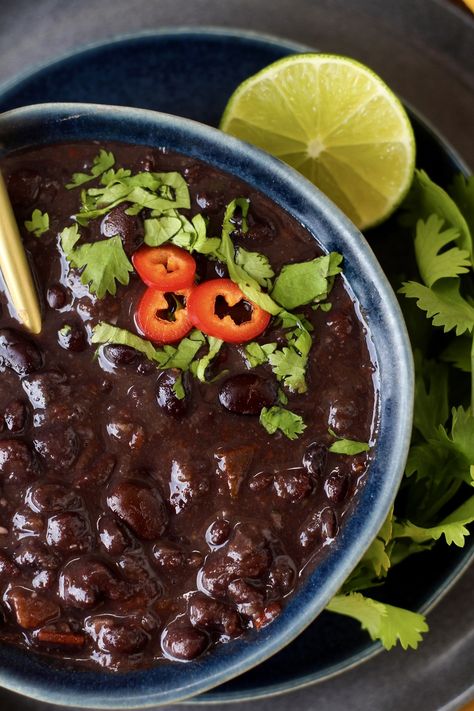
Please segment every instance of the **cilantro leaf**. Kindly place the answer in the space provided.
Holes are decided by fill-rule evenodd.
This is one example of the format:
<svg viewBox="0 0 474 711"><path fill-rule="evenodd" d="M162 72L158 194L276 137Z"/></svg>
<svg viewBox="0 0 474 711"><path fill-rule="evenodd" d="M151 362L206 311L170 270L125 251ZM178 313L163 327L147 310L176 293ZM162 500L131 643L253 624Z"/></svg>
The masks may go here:
<svg viewBox="0 0 474 711"><path fill-rule="evenodd" d="M459 231L454 228L442 230L444 220L433 213L426 222L419 220L416 227L415 250L417 262L423 281L430 288L439 280L448 277L455 277L470 270L471 263L469 251L454 246L441 252L447 245L455 241L459 236Z"/></svg>
<svg viewBox="0 0 474 711"><path fill-rule="evenodd" d="M338 454L352 455L356 455L360 453L368 451L370 447L367 443L357 441L343 438L341 438L331 444L329 448L330 452Z"/></svg>
<svg viewBox="0 0 474 711"><path fill-rule="evenodd" d="M393 508L389 513L383 525L378 534L371 544L358 564L343 585L341 592L351 592L375 586L380 583L378 578L385 578L392 564L391 553L389 554L392 544L393 514Z"/></svg>
<svg viewBox="0 0 474 711"><path fill-rule="evenodd" d="M372 640L379 640L388 651L399 642L404 650L411 648L416 649L422 638L422 633L429 631L424 617L420 614L377 601L356 592L344 595L338 594L331 600L326 609L330 611L349 616L360 622L363 629L367 630Z"/></svg>
<svg viewBox="0 0 474 711"><path fill-rule="evenodd" d="M202 382L206 382L206 376L205 378L206 370L212 361L216 357L224 342L221 340L208 335L207 339L209 346L208 353L198 360L191 363L191 371L196 378Z"/></svg>
<svg viewBox="0 0 474 711"><path fill-rule="evenodd" d="M150 218L144 220L144 241L148 246L155 247L162 245L170 240L182 230L182 223L179 216L165 214L158 218Z"/></svg>
<svg viewBox="0 0 474 711"><path fill-rule="evenodd" d="M274 276L274 272L268 258L263 254L256 252L250 252L241 247L238 247L236 255L236 264L242 267L248 275L258 282L259 285L268 288L271 284L271 280Z"/></svg>
<svg viewBox="0 0 474 711"><path fill-rule="evenodd" d="M274 300L285 308L291 310L314 301L325 300L332 286L332 277L341 272L340 264L343 256L335 252L309 261L285 265L276 280L271 295Z"/></svg>
<svg viewBox="0 0 474 711"><path fill-rule="evenodd" d="M115 163L115 158L113 153L105 151L104 149L100 149L99 154L94 158L90 174L82 173L74 173L72 177L71 183L66 184L66 188L69 190L80 186L87 182L93 180L110 169Z"/></svg>
<svg viewBox="0 0 474 711"><path fill-rule="evenodd" d="M471 332L474 327L474 306L460 294L460 284L459 279L445 279L436 283L431 289L416 282L405 282L399 291L407 297L416 299L418 307L426 313L428 318L432 318L434 326L442 326L445 332L455 329L456 335L461 335L467 331Z"/></svg>
<svg viewBox="0 0 474 711"><path fill-rule="evenodd" d="M453 339L441 354L441 360L451 363L460 370L467 373L472 372L473 353L471 353L472 349L472 341L470 337L464 336Z"/></svg>
<svg viewBox="0 0 474 711"><path fill-rule="evenodd" d="M445 365L423 359L420 352L415 351L415 370L416 374L415 381L414 425L423 436L427 440L434 435L440 424L444 425L449 415L448 396L448 372Z"/></svg>
<svg viewBox="0 0 474 711"><path fill-rule="evenodd" d="M454 228L459 232L458 245L461 249L467 250L472 256L473 252L473 245L469 227L462 213L454 201L444 189L432 181L424 171L416 169L411 190L404 203L405 213L402 219L403 224L410 226L415 226L419 219L426 220L433 214L444 220L450 227Z"/></svg>
<svg viewBox="0 0 474 711"><path fill-rule="evenodd" d="M181 374L177 377L172 386L172 389L176 396L178 400L181 400L185 398L185 391L182 378L182 374Z"/></svg>
<svg viewBox="0 0 474 711"><path fill-rule="evenodd" d="M125 345L135 349L144 355L150 360L155 360L155 356L156 350L152 344L147 340L124 329L119 328L111 324L105 322L101 322L93 328L91 342L98 344L112 344Z"/></svg>
<svg viewBox="0 0 474 711"><path fill-rule="evenodd" d="M39 209L35 209L32 214L31 219L24 222L25 227L29 233L33 233L37 237L39 237L49 230L50 222L48 213L42 213Z"/></svg>
<svg viewBox="0 0 474 711"><path fill-rule="evenodd" d="M277 406L273 406L270 408L263 408L260 415L260 422L269 434L274 434L278 429L291 440L296 439L304 430L306 426L300 416L284 408Z"/></svg>
<svg viewBox="0 0 474 711"><path fill-rule="evenodd" d="M262 365L268 361L269 355L275 351L277 347L277 343L269 343L261 345L256 342L251 342L246 345L244 350L247 363L252 368Z"/></svg>
<svg viewBox="0 0 474 711"><path fill-rule="evenodd" d="M474 176L465 177L464 175L458 174L454 179L453 183L449 190L450 195L454 200L460 210L468 225L472 237L474 234Z"/></svg>
<svg viewBox="0 0 474 711"><path fill-rule="evenodd" d="M186 337L181 340L177 347L167 345L160 349L155 349L155 354L154 358L162 369L175 368L185 371L189 370L192 362L199 350L206 341L204 334L200 331L195 329Z"/></svg>
<svg viewBox="0 0 474 711"><path fill-rule="evenodd" d="M292 391L302 394L307 391L307 386L305 376L307 361L307 357L299 353L293 347L284 347L268 354L268 360L277 379Z"/></svg>
<svg viewBox="0 0 474 711"><path fill-rule="evenodd" d="M92 243L87 243L76 247L80 235L77 225L64 229L61 235L61 246L70 265L78 269L82 269L81 278L82 283L89 286L90 292L96 294L98 298L103 298L107 292L115 296L118 282L126 286L129 282L129 274L133 268L123 248L122 242L119 236Z"/></svg>
<svg viewBox="0 0 474 711"><path fill-rule="evenodd" d="M404 538L408 537L416 543L423 543L431 540L438 541L443 535L448 545L454 544L459 547L463 547L465 543L465 539L469 534L469 530L465 527L474 521L474 495L467 500L461 506L437 525L429 528L425 528L417 526L409 521L394 524L393 535L394 538Z"/></svg>

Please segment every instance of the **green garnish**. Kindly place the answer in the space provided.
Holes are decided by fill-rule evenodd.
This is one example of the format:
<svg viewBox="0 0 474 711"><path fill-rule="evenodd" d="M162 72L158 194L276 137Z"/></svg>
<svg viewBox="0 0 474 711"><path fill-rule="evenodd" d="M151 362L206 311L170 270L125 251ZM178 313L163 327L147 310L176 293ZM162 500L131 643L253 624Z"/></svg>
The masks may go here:
<svg viewBox="0 0 474 711"><path fill-rule="evenodd" d="M182 374L180 374L173 384L172 389L176 396L178 400L181 400L185 398L185 391L182 378Z"/></svg>
<svg viewBox="0 0 474 711"><path fill-rule="evenodd" d="M39 209L35 209L32 214L31 219L24 222L25 227L29 233L33 233L37 237L39 237L49 230L50 221L48 213L42 213Z"/></svg>
<svg viewBox="0 0 474 711"><path fill-rule="evenodd" d="M103 298L107 292L115 296L117 289L117 282L124 285L129 284L129 273L134 270L123 248L121 238L118 236L92 243L86 243L75 247L80 238L78 224L74 225L63 230L60 237L62 249L70 265L78 269L82 269L81 276L81 282L89 286L90 292L96 294L98 298Z"/></svg>
<svg viewBox="0 0 474 711"><path fill-rule="evenodd" d="M306 426L303 421L302 417L284 408L277 406L273 406L270 408L263 408L260 414L260 422L269 434L274 434L278 429L291 440L295 439L305 430Z"/></svg>
<svg viewBox="0 0 474 711"><path fill-rule="evenodd" d="M348 439L342 438L331 444L328 450L333 453L340 454L349 455L353 456L369 450L370 446L366 443Z"/></svg>
<svg viewBox="0 0 474 711"><path fill-rule="evenodd" d="M115 207L125 202L132 204L125 212L130 215L135 215L147 208L152 211L152 216L162 215L170 210L190 207L189 191L186 182L182 176L176 172L162 173L142 172L132 175L127 171L117 171L109 170L101 176L101 187L87 189L82 191L81 196L82 204L80 212L74 217L80 225L86 225L89 221L105 214Z"/></svg>
<svg viewBox="0 0 474 711"><path fill-rule="evenodd" d="M248 365L252 368L262 365L268 361L269 355L275 351L277 347L277 343L260 344L256 342L250 342L244 347L245 357Z"/></svg>
<svg viewBox="0 0 474 711"><path fill-rule="evenodd" d="M286 309L292 310L306 304L325 300L332 287L334 276L341 272L342 255L334 252L309 261L285 265L276 280L271 294L273 299Z"/></svg>
<svg viewBox="0 0 474 711"><path fill-rule="evenodd" d="M66 184L66 188L69 190L80 186L87 182L93 180L110 169L115 163L115 159L113 154L102 149L101 149L98 155L94 158L90 174L84 173L74 173L72 177L71 183Z"/></svg>
<svg viewBox="0 0 474 711"><path fill-rule="evenodd" d="M92 331L92 343L126 345L135 349L157 364L160 369L176 368L185 371L189 370L198 351L206 341L206 337L200 331L195 329L186 337L181 340L177 346L166 345L161 348L154 347L151 342L128 331L101 321Z"/></svg>
<svg viewBox="0 0 474 711"><path fill-rule="evenodd" d="M101 322L93 328L92 332L91 343L104 344L125 345L133 348L147 357L150 361L155 361L156 351L155 347L147 340L129 331L104 322Z"/></svg>
<svg viewBox="0 0 474 711"><path fill-rule="evenodd" d="M209 348L208 353L199 359L192 362L190 368L193 375L202 382L206 382L206 371L212 361L217 355L221 348L224 342L223 341L212 336L208 336L207 339Z"/></svg>
<svg viewBox="0 0 474 711"><path fill-rule="evenodd" d="M242 267L247 274L261 286L267 289L271 287L271 280L274 276L274 272L268 258L263 254L256 252L250 252L241 247L237 249L235 261L237 265Z"/></svg>

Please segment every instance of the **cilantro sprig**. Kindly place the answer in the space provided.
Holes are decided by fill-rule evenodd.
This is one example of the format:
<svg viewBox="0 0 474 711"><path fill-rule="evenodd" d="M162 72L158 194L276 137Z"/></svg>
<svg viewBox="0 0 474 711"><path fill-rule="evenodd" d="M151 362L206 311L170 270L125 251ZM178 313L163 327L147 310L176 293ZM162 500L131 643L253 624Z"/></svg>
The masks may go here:
<svg viewBox="0 0 474 711"><path fill-rule="evenodd" d="M413 437L400 495L377 537L327 608L331 612L346 615L358 620L371 637L380 641L387 650L398 641L403 648L416 648L428 628L422 615L386 604L364 594L382 585L392 568L411 556L429 550L438 542L463 547L474 519L474 395L473 377L474 301L473 282L474 179L458 176L448 192L434 182L422 171L417 171L412 189L403 207L402 223L414 232L414 247L419 279L404 283L399 290L407 299L415 299L419 310L408 319L411 338L418 343L418 332L423 329L423 315L430 320L434 333L438 330L444 332L441 348L433 350L433 339L428 340L429 353L415 350L415 401ZM457 400L464 393L472 393L461 402ZM337 440L331 447L337 446L344 440Z"/></svg>
<svg viewBox="0 0 474 711"><path fill-rule="evenodd" d="M65 256L71 266L81 270L81 282L89 286L90 292L96 294L98 298L103 298L107 292L115 296L117 289L117 282L126 286L129 282L129 273L134 270L125 252L119 235L92 243L86 243L76 246L81 237L77 223L72 226L65 228L60 235L60 243Z"/></svg>

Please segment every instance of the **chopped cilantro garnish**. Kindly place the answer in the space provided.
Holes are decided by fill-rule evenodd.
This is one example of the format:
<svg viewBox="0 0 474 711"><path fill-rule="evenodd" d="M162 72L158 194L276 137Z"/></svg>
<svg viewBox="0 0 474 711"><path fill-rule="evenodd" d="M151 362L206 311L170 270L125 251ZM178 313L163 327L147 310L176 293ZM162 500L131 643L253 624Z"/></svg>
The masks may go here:
<svg viewBox="0 0 474 711"><path fill-rule="evenodd" d="M49 230L50 222L48 213L42 213L39 209L35 209L32 214L31 219L24 222L25 227L29 233L33 233L37 237L39 237Z"/></svg>
<svg viewBox="0 0 474 711"><path fill-rule="evenodd" d="M89 221L105 214L115 207L125 202L132 204L126 209L127 214L138 214L142 209L147 208L153 211L153 217L174 210L190 207L189 191L185 179L177 172L162 173L142 172L130 176L129 171L118 172L106 173L107 181L97 188L90 188L83 191L81 211L76 215L76 219L79 224L86 225Z"/></svg>
<svg viewBox="0 0 474 711"><path fill-rule="evenodd" d="M331 444L329 448L330 452L338 454L355 455L369 450L369 444L358 441L339 437L332 429L328 429L328 433L337 440Z"/></svg>
<svg viewBox="0 0 474 711"><path fill-rule="evenodd" d="M91 292L96 294L98 298L103 298L107 292L115 296L118 282L126 286L129 282L129 273L134 270L124 251L121 238L118 236L92 243L86 243L75 247L81 236L76 223L73 227L65 228L61 234L61 246L68 261L74 268L81 269L81 283L88 285Z"/></svg>
<svg viewBox="0 0 474 711"><path fill-rule="evenodd" d="M333 277L341 272L342 255L334 252L309 261L285 265L276 280L271 294L273 299L286 309L292 310L301 306L312 302L325 300L332 287Z"/></svg>
<svg viewBox="0 0 474 711"><path fill-rule="evenodd" d="M176 396L178 400L180 400L184 399L185 395L185 391L182 378L182 374L180 374L178 378L177 377L173 384L172 389Z"/></svg>
<svg viewBox="0 0 474 711"><path fill-rule="evenodd" d="M303 432L306 427L303 421L302 417L284 408L277 406L273 406L270 408L263 408L260 414L260 422L269 434L274 434L278 429L291 440L295 439Z"/></svg>
<svg viewBox="0 0 474 711"><path fill-rule="evenodd" d="M207 340L209 346L208 353L199 359L191 363L191 371L196 378L202 382L206 382L206 371L212 361L216 356L220 350L224 341L208 335Z"/></svg>
<svg viewBox="0 0 474 711"><path fill-rule="evenodd" d="M113 153L101 149L98 155L94 158L91 170L89 174L85 173L74 173L72 177L71 183L66 184L66 188L69 190L80 186L98 177L110 169L115 163L115 159Z"/></svg>
<svg viewBox="0 0 474 711"><path fill-rule="evenodd" d="M175 368L185 371L189 369L197 353L206 340L205 335L195 329L186 337L181 340L177 346L166 345L160 348L153 346L151 342L128 331L106 323L102 322L93 328L92 337L92 343L127 345L137 350L143 354L150 360L156 363L158 367L162 369Z"/></svg>
<svg viewBox="0 0 474 711"><path fill-rule="evenodd" d="M259 285L265 288L269 288L271 285L271 280L274 276L274 272L267 256L257 252L250 252L241 247L239 247L236 254L236 264L242 267L248 275L258 282Z"/></svg>
<svg viewBox="0 0 474 711"><path fill-rule="evenodd" d="M125 345L135 349L144 355L150 360L155 361L156 350L153 345L149 341L134 334L129 331L104 322L101 322L93 328L91 342L97 344L110 344Z"/></svg>
<svg viewBox="0 0 474 711"><path fill-rule="evenodd" d="M250 342L245 347L245 357L250 367L253 368L262 365L268 361L269 355L275 351L277 347L277 343L270 343L261 345L256 342Z"/></svg>
<svg viewBox="0 0 474 711"><path fill-rule="evenodd" d="M369 450L369 444L353 440L342 438L331 444L328 450L333 453L349 455L355 455Z"/></svg>

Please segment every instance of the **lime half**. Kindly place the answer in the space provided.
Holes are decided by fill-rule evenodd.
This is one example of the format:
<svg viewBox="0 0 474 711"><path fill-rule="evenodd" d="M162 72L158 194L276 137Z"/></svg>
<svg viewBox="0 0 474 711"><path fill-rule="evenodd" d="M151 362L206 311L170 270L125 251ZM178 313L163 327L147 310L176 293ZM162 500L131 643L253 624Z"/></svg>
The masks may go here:
<svg viewBox="0 0 474 711"><path fill-rule="evenodd" d="M310 180L340 207L359 228L366 228L381 222L398 206L410 187L415 163L415 141L410 121L400 101L377 75L359 62L341 56L322 54L302 54L279 60L243 82L230 98L221 121L221 130L259 147L288 163Z"/></svg>

